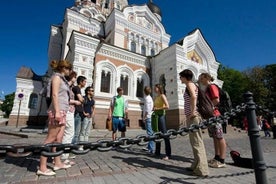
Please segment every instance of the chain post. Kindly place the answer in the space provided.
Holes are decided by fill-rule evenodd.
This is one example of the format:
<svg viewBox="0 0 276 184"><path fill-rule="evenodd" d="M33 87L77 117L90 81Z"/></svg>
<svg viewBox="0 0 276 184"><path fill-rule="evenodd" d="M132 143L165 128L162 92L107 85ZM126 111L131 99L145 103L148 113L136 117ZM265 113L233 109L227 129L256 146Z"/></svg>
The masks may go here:
<svg viewBox="0 0 276 184"><path fill-rule="evenodd" d="M253 158L253 163L255 174L256 184L267 184L266 169L267 168L264 159L262 149L260 142L260 137L259 130L257 125L256 112L255 113L256 106L253 100L253 95L251 92L247 92L243 95L246 101L247 106L246 111L248 123L248 135L250 139L251 150Z"/></svg>

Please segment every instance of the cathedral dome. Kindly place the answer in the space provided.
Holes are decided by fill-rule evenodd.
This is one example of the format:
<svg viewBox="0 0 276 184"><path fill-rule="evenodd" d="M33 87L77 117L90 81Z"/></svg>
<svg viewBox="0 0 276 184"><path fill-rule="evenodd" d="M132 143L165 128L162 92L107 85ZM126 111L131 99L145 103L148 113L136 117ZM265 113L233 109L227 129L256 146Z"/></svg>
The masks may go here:
<svg viewBox="0 0 276 184"><path fill-rule="evenodd" d="M157 14L161 17L162 17L162 14L160 8L151 1L150 0L147 4L147 5L151 11L152 13Z"/></svg>

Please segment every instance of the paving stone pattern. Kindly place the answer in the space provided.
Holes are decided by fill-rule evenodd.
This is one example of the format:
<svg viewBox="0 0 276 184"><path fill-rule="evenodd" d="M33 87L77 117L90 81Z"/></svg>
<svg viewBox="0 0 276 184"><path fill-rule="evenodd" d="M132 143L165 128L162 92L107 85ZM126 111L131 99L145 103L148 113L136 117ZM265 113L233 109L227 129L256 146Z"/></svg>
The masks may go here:
<svg viewBox="0 0 276 184"><path fill-rule="evenodd" d="M228 167L218 169L210 168L210 174L208 178L203 178L192 176L190 172L184 169L190 165L193 158L190 144L188 136L179 136L175 139L171 140L172 148L172 159L165 161L147 153L139 145L132 145L128 151L120 148L107 152L91 151L84 155L78 155L74 160L77 164L66 170L58 170L56 176L37 176L36 173L39 163L39 157L15 158L6 156L0 159L0 182L5 184L14 183L28 184L37 183L68 184L80 183L111 184L150 184L154 183L163 184L170 184L174 183L187 184L193 183L232 184L242 183L240 184L256 183L254 169L241 168L231 165L233 162L229 154L231 149L239 151L243 157L252 158L249 138L246 132L236 130L232 127L228 125L228 132L225 136L228 145L226 163ZM27 129L23 131L13 127L0 126L0 145L10 145L18 143L41 144L47 134L41 134L41 130L35 130ZM267 179L269 184L276 184L276 139L262 137L264 132L260 132L261 136L261 143L264 154L265 162L269 167L266 171ZM102 138L111 139L111 133L105 130L93 130L90 137L90 141L94 142ZM209 159L213 157L213 144L212 140L205 131L204 135L204 139L207 155ZM126 135L133 138L141 134L145 134L145 130L128 130ZM164 144L162 141L161 146L161 153L164 153ZM49 167L53 166L52 162L48 162Z"/></svg>

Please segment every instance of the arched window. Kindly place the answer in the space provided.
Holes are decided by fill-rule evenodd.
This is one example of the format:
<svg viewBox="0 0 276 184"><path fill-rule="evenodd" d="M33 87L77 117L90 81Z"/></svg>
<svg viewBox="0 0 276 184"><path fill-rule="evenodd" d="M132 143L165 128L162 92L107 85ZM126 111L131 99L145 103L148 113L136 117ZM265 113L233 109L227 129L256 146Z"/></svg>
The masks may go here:
<svg viewBox="0 0 276 184"><path fill-rule="evenodd" d="M155 54L155 52L153 48L151 50L151 56L154 56Z"/></svg>
<svg viewBox="0 0 276 184"><path fill-rule="evenodd" d="M128 80L129 82L128 76L121 75L120 80L120 85L123 89L124 91L124 95L128 95Z"/></svg>
<svg viewBox="0 0 276 184"><path fill-rule="evenodd" d="M144 83L143 79L139 78L137 78L137 86L136 93L136 97L140 97L143 98L143 93Z"/></svg>
<svg viewBox="0 0 276 184"><path fill-rule="evenodd" d="M38 95L34 93L33 92L30 96L29 103L28 107L31 109L36 109L37 107L38 99Z"/></svg>
<svg viewBox="0 0 276 184"><path fill-rule="evenodd" d="M163 74L160 76L159 83L160 84L161 84L163 88L165 96L166 94L166 89L165 91L166 83L165 74Z"/></svg>
<svg viewBox="0 0 276 184"><path fill-rule="evenodd" d="M145 45L142 45L141 48L141 53L142 55L146 55L146 49Z"/></svg>
<svg viewBox="0 0 276 184"><path fill-rule="evenodd" d="M110 72L108 72L102 71L101 74L101 84L100 91L103 92L110 93L110 82L111 76Z"/></svg>
<svg viewBox="0 0 276 184"><path fill-rule="evenodd" d="M136 44L133 40L131 43L131 50L132 52L136 52Z"/></svg>

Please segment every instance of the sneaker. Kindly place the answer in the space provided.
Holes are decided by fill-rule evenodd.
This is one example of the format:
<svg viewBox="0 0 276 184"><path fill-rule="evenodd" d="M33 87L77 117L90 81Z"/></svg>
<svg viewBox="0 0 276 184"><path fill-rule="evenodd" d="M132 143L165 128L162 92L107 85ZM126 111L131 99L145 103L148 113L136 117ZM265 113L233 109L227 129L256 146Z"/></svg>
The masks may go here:
<svg viewBox="0 0 276 184"><path fill-rule="evenodd" d="M81 145L78 149L79 151L83 151L84 149L83 150L83 145Z"/></svg>
<svg viewBox="0 0 276 184"><path fill-rule="evenodd" d="M146 147L143 147L142 150L144 151L148 151L150 150Z"/></svg>
<svg viewBox="0 0 276 184"><path fill-rule="evenodd" d="M215 158L208 160L208 164L210 164L214 162L215 161L217 160L213 159Z"/></svg>
<svg viewBox="0 0 276 184"><path fill-rule="evenodd" d="M226 167L226 164L224 163L218 162L220 161L215 160L215 161L209 164L208 165L213 168L222 168Z"/></svg>

